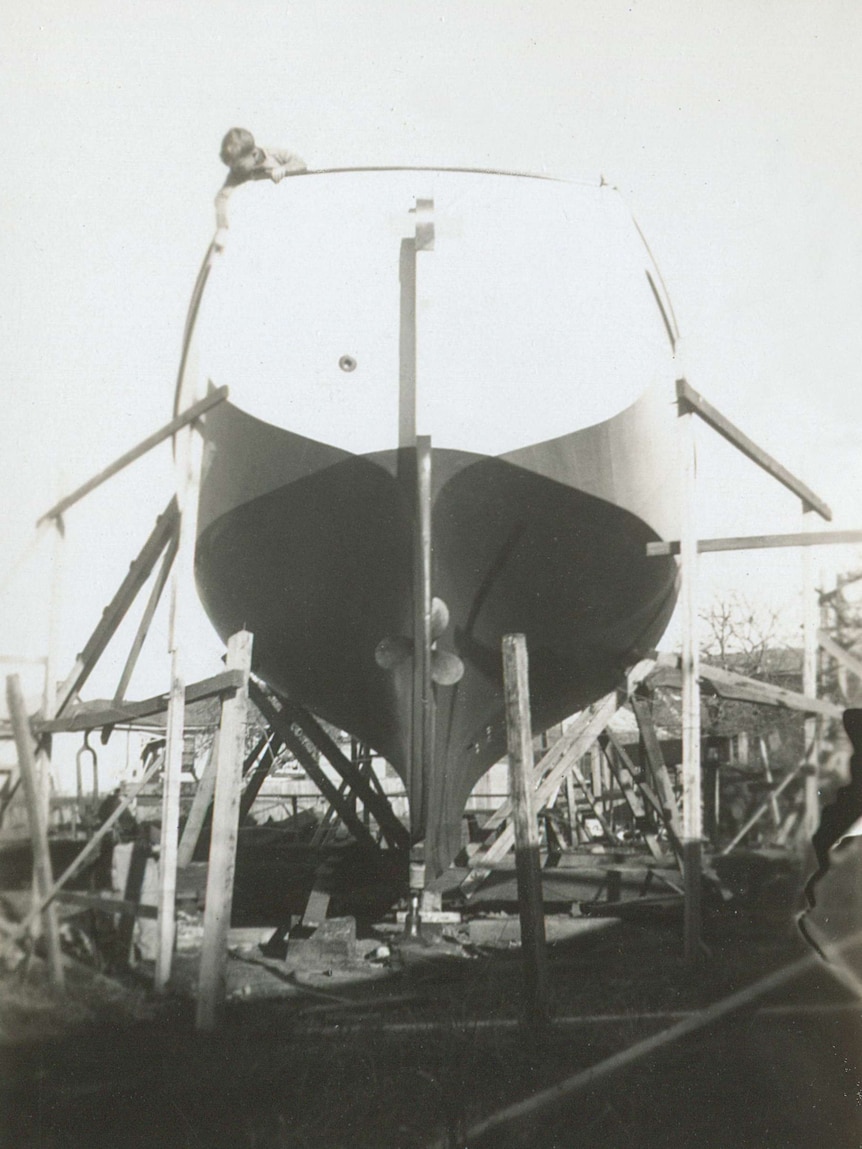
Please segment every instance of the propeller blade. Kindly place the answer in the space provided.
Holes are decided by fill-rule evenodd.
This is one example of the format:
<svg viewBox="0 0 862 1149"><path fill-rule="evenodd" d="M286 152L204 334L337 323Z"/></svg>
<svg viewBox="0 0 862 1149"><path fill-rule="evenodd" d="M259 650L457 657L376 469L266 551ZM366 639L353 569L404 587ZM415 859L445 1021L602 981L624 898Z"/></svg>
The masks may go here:
<svg viewBox="0 0 862 1149"><path fill-rule="evenodd" d="M383 638L378 644L375 650L375 661L383 670L392 670L410 658L413 653L413 641L407 637L394 635Z"/></svg>
<svg viewBox="0 0 862 1149"><path fill-rule="evenodd" d="M436 684L444 686L453 686L459 682L463 676L465 668L462 660L455 654L447 651L433 650L431 657L431 673L432 679Z"/></svg>
<svg viewBox="0 0 862 1149"><path fill-rule="evenodd" d="M449 609L445 601L437 597L433 597L431 607L431 616L430 625L432 641L440 637L446 629L449 623L450 615Z"/></svg>

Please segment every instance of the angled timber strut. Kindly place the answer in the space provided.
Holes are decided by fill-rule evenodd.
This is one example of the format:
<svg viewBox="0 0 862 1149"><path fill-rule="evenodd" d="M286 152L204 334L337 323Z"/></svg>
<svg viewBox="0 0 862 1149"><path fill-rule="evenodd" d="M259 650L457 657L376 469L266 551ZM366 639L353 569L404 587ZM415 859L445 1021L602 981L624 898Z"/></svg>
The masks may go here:
<svg viewBox="0 0 862 1149"><path fill-rule="evenodd" d="M693 413L760 467L801 499L806 508L815 511L825 520L832 521L832 512L828 505L803 483L746 435L712 405L684 379L678 379L676 386L680 413Z"/></svg>
<svg viewBox="0 0 862 1149"><path fill-rule="evenodd" d="M410 834L394 814L388 801L351 760L344 754L310 712L290 701L272 696L252 679L249 696L263 716L321 791L353 834L360 841L377 844L369 829L355 811L355 798L359 799L375 819L382 835L393 848L407 848ZM309 741L322 753L348 786L340 788L327 776L309 747Z"/></svg>
<svg viewBox="0 0 862 1149"><path fill-rule="evenodd" d="M567 774L574 772L581 788L586 791L585 783L577 767L578 761L605 731L612 718L629 699L631 694L655 667L654 660L644 660L636 665L629 674L625 686L610 693L577 716L562 737L550 748L533 769L533 797L536 814L541 813L553 799ZM472 860L471 865L478 869L498 863L509 851L514 844L514 829L511 823L511 802L506 799L482 826L484 832L502 827L494 840Z"/></svg>

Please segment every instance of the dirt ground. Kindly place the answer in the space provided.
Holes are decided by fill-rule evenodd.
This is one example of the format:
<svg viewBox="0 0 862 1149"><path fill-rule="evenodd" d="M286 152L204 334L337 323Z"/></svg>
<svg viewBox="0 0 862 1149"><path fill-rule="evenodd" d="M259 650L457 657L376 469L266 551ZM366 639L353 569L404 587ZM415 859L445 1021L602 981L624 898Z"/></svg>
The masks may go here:
<svg viewBox="0 0 862 1149"><path fill-rule="evenodd" d="M18 1149L119 1147L301 1149L526 1146L608 1149L685 1146L700 1149L856 1149L862 1145L862 1010L858 999L819 965L741 1014L655 1052L564 1102L477 1139L466 1132L485 1117L597 1063L809 952L793 924L789 886L784 881L709 907L704 927L710 953L695 971L683 962L680 920L673 913L574 931L549 928L552 1024L536 1030L521 1024L523 973L519 948L502 935L495 946L472 942L466 930L431 931L427 945L398 948L394 931L363 940L356 962L306 962L302 970L267 962L252 943L235 951L229 964L229 997L224 1024L214 1035L194 1031L194 954L179 953L174 993L156 1000L141 978L116 982L75 964L63 996L47 987L41 962L0 980L0 1144Z"/></svg>

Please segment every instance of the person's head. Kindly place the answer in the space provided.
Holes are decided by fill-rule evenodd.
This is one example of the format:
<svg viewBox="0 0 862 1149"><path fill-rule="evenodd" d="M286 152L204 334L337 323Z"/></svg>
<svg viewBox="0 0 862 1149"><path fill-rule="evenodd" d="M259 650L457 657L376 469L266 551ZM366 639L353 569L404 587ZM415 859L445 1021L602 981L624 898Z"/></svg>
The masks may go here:
<svg viewBox="0 0 862 1149"><path fill-rule="evenodd" d="M259 150L256 146L253 135L247 130L243 128L232 128L226 134L221 144L220 158L232 171L243 172L249 172L259 160Z"/></svg>

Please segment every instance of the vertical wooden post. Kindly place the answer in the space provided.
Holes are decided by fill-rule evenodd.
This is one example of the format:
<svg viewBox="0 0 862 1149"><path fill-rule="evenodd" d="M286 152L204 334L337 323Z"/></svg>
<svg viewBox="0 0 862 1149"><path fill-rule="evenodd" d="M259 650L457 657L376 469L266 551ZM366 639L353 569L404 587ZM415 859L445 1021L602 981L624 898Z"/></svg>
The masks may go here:
<svg viewBox="0 0 862 1149"><path fill-rule="evenodd" d="M571 772L567 772L565 778L567 813L570 829L570 846L576 846L580 841L577 817L577 810L574 786L574 781Z"/></svg>
<svg viewBox="0 0 862 1149"><path fill-rule="evenodd" d="M52 533L50 563L50 593L42 712L46 719L55 717L57 709L57 690L59 651L63 593L65 548L65 527L63 517L59 516L51 520ZM50 831L51 813L50 805L51 783L52 737L48 735L39 739L35 752L36 783L46 827Z"/></svg>
<svg viewBox="0 0 862 1149"><path fill-rule="evenodd" d="M7 676L7 699L18 756L21 779L28 811L34 862L34 881L37 898L41 901L48 897L53 885L45 810L39 785L34 744L18 675ZM55 985L62 986L64 981L63 964L56 908L53 902L42 911L43 932L46 941L51 980Z"/></svg>
<svg viewBox="0 0 862 1149"><path fill-rule="evenodd" d="M817 632L819 618L813 570L813 559L810 546L803 549L803 694L816 698L818 686L817 678L818 646ZM807 768L804 785L804 835L809 841L818 828L820 816L818 764L819 719L814 716L805 719L804 736ZM802 505L803 530L809 530L815 525L812 510L804 501Z"/></svg>
<svg viewBox="0 0 862 1149"><path fill-rule="evenodd" d="M248 676L250 672L253 636L244 630L231 637L228 644L227 668L243 670L246 684L222 704L221 721L216 747L215 787L199 978L196 1023L198 1029L209 1030L215 1027L224 998L227 957L227 939L230 923L238 832L242 771L248 702Z"/></svg>
<svg viewBox="0 0 862 1149"><path fill-rule="evenodd" d="M703 826L702 801L697 573L698 574L697 527L696 452L694 414L683 407L681 415L683 457L683 510L680 549L682 636L682 754L683 790L682 843L684 878L684 948L686 961L692 965L699 960L701 949L701 887Z"/></svg>
<svg viewBox="0 0 862 1149"><path fill-rule="evenodd" d="M533 757L528 675L528 659L525 635L505 635L502 643L512 817L514 832L522 950L525 970L527 1019L532 1022L546 1021L549 1014L549 989L537 818L533 806Z"/></svg>
<svg viewBox="0 0 862 1149"><path fill-rule="evenodd" d="M177 555L172 572L170 624L171 681L167 718L165 759L162 798L162 828L159 864L158 926L158 945L153 986L157 993L164 992L169 982L175 936L175 906L182 761L184 744L185 676L180 635L180 620L188 619L190 600L194 593L194 554L196 538L197 512L203 445L200 435L187 424L175 436L175 460L177 471L177 496L181 515Z"/></svg>

